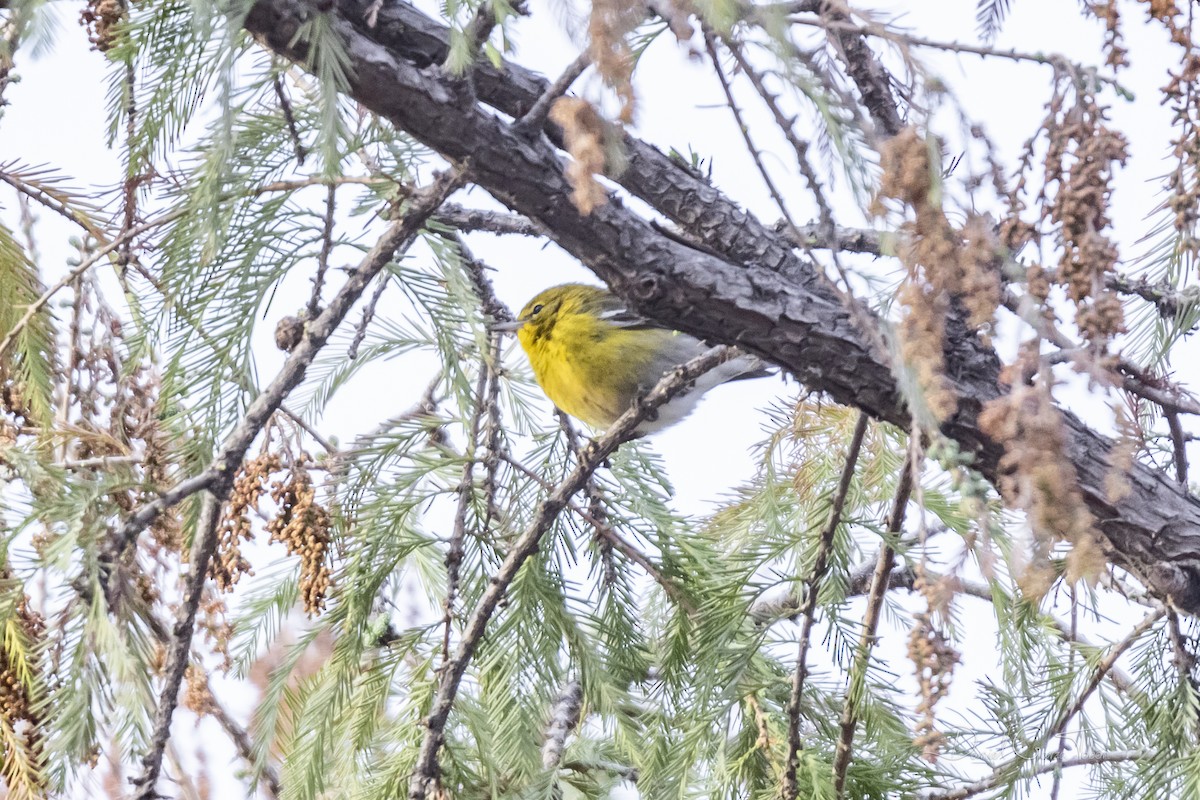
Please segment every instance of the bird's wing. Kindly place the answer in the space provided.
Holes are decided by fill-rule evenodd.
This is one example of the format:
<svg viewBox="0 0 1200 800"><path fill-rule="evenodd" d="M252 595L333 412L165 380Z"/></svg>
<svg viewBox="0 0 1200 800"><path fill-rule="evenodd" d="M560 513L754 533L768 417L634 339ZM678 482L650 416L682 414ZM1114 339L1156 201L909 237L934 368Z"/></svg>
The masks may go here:
<svg viewBox="0 0 1200 800"><path fill-rule="evenodd" d="M665 327L631 310L618 298L608 294L599 301L599 306L596 312L598 317L608 324L621 328L636 329L662 328Z"/></svg>

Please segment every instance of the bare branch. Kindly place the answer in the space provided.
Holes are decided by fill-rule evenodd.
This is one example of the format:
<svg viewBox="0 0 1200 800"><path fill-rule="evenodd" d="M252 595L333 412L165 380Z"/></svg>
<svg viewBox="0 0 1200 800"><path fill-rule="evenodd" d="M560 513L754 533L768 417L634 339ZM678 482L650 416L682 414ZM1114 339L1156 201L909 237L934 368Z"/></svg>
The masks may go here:
<svg viewBox="0 0 1200 800"><path fill-rule="evenodd" d="M743 53L740 44L729 38L723 38L724 43L734 57L741 71L745 73L758 94L773 115L777 126L793 149L798 167L814 197L819 213L819 224L825 239L832 241L836 230L832 209L822 185L813 168L808 155L809 144L795 133L794 118L790 118L785 114L776 97L768 88L761 74Z"/></svg>
<svg viewBox="0 0 1200 800"><path fill-rule="evenodd" d="M189 662L195 619L207 577L209 563L215 551L222 498L210 492L205 494L189 560L187 588L177 621L171 632L167 661L164 671L165 679L160 695L151 738L150 750L142 759L143 771L141 776L130 781L138 788L136 800L154 800L158 795L156 788L162 765L163 754L170 737L170 726L184 675Z"/></svg>
<svg viewBox="0 0 1200 800"><path fill-rule="evenodd" d="M319 312L321 296L330 256L334 247L333 235L336 192L336 184L330 183L327 188L326 203L321 239L321 246L317 261L317 272L313 279L313 287L307 307L307 319L314 319Z"/></svg>
<svg viewBox="0 0 1200 800"><path fill-rule="evenodd" d="M1188 484L1188 461L1186 451L1184 432L1177 411L1164 409L1164 414L1170 431L1173 450L1173 457L1176 473L1176 479L1185 488Z"/></svg>
<svg viewBox="0 0 1200 800"><path fill-rule="evenodd" d="M447 583L443 617L444 628L442 658L443 667L450 657L452 626L454 615L454 607L457 597L461 563L464 557L464 546L466 535L466 521L470 508L474 485L474 472L477 462L477 453L483 417L487 412L487 387L493 371L486 357L481 362L473 394L474 402L468 429L468 437L464 452L464 459L457 491L458 497L453 526L444 563L446 567Z"/></svg>
<svg viewBox="0 0 1200 800"><path fill-rule="evenodd" d="M893 79L867 44L862 34L856 31L839 30L839 26L848 23L850 10L844 0L825 0L819 12L820 18L827 27L829 38L845 67L847 73L858 87L863 103L875 124L886 139L895 136L903 127L903 120L898 103L892 90Z"/></svg>
<svg viewBox="0 0 1200 800"><path fill-rule="evenodd" d="M227 734L242 758L248 765L260 767L262 779L266 784L271 796L277 798L281 796L281 784L275 770L270 764L264 763L260 766L255 755L255 748L247 731L220 702L215 693L211 693L208 700L211 706L210 713ZM164 622L154 613L146 613L142 617L155 640L165 648L171 648L173 635ZM192 662L198 665L202 663L200 655L193 649Z"/></svg>
<svg viewBox="0 0 1200 800"><path fill-rule="evenodd" d="M922 800L960 800L982 794L998 787L1015 775L1022 776L1034 776L1074 767L1144 760L1152 761L1158 757L1154 751L1144 750L1130 750L1126 751L1109 751L1082 755L1060 760L1056 759L1032 769L1023 765L1017 765L1019 771L1004 776L994 775L972 784L961 787L949 793L941 792L925 793L920 796Z"/></svg>
<svg viewBox="0 0 1200 800"><path fill-rule="evenodd" d="M521 215L491 210L465 208L457 204L447 203L432 217L433 221L452 228L462 233L481 232L527 236L544 236L546 231Z"/></svg>
<svg viewBox="0 0 1200 800"><path fill-rule="evenodd" d="M273 86L283 114L295 155L297 166L303 166L307 157L307 151L300 138L292 105L286 91L281 74L275 74L273 81Z"/></svg>
<svg viewBox="0 0 1200 800"><path fill-rule="evenodd" d="M366 336L368 328L374 317L377 305L388 284L388 276L385 274L378 277L376 286L364 307L362 315L356 329L355 334L347 350L346 356L349 361L357 358L358 351Z"/></svg>
<svg viewBox="0 0 1200 800"><path fill-rule="evenodd" d="M713 67L726 99L726 103L733 115L744 142L770 194L783 216L788 230L795 233L793 238L799 242L802 238L798 233L798 229L788 210L785 202L763 161L759 150L750 134L750 130L734 98L731 86L720 63L720 57L711 31L704 30L704 39Z"/></svg>
<svg viewBox="0 0 1200 800"><path fill-rule="evenodd" d="M583 686L578 680L571 680L564 689L554 704L541 751L543 767L548 770L557 768L561 761L567 737L579 723L581 707L583 702Z"/></svg>

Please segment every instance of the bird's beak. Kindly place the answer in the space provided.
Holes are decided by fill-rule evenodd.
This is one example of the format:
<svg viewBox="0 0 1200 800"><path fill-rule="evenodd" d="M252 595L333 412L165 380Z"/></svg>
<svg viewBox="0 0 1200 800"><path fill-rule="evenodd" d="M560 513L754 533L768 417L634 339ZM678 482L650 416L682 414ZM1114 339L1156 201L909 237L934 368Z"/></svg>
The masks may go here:
<svg viewBox="0 0 1200 800"><path fill-rule="evenodd" d="M494 323L490 326L492 331L503 332L515 332L523 326L524 322L521 320L513 320L511 321Z"/></svg>

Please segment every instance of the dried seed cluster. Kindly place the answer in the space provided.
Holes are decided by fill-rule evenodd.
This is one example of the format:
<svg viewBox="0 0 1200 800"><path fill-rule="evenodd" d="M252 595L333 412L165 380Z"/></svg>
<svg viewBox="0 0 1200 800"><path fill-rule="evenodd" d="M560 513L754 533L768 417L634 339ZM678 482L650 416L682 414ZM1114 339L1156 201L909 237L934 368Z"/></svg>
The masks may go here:
<svg viewBox="0 0 1200 800"><path fill-rule="evenodd" d="M1105 558L1093 528L1093 520L1080 492L1074 466L1064 455L1065 440L1061 413L1054 404L1048 387L1044 383L1032 386L1019 385L1009 394L988 403L979 417L980 429L1005 447L1005 454L1001 459L999 489L1010 506L1026 510L1033 533L1032 552L1017 578L1023 590L1032 597L1042 597L1057 577L1051 561L1053 546L1060 541L1071 543L1071 550L1067 560L1067 579L1093 578L1104 568Z"/></svg>
<svg viewBox="0 0 1200 800"><path fill-rule="evenodd" d="M8 770L22 770L22 782L27 782L32 777L27 767L31 767L34 780L42 774L43 754L43 731L39 710L40 698L31 693L28 673L23 674L24 670L32 670L36 681L41 667L35 651L27 653L24 665L18 666L10 661L5 648L0 648L0 719L24 752L20 755L6 752L4 747L0 745L0 780L12 787L14 777ZM30 608L28 597L23 595L15 610L15 620L28 644L42 641L45 633L45 624L42 616Z"/></svg>
<svg viewBox="0 0 1200 800"><path fill-rule="evenodd" d="M7 654L0 647L0 716L14 728L22 721L36 725L38 717L36 713L34 699L29 696L27 682L23 680L18 667L9 662ZM39 642L45 633L45 624L43 618L29 607L28 597L24 597L16 609L16 620L27 642ZM36 663L34 655L30 654L27 663Z"/></svg>
<svg viewBox="0 0 1200 800"><path fill-rule="evenodd" d="M121 378L110 414L109 430L114 438L121 442L126 452L140 453L140 463L144 488L130 499L130 507L139 506L153 499L157 490L172 484L169 438L161 422L162 410L158 375L145 366L140 366ZM178 552L182 546L183 535L178 514L159 514L149 529L156 543L173 552Z"/></svg>
<svg viewBox="0 0 1200 800"><path fill-rule="evenodd" d="M229 647L234 635L234 627L227 617L228 609L222 595L217 592L208 591L207 587L202 599L196 624L197 630L203 633L206 642L210 644L212 653L222 657L221 670L227 674L233 668L233 662Z"/></svg>
<svg viewBox="0 0 1200 800"><path fill-rule="evenodd" d="M227 509L218 531L217 555L210 561L209 574L221 591L231 591L243 574L253 574L251 566L241 553L240 542L253 540L253 532L249 515L257 508L271 475L282 470L282 462L279 455L274 453L265 453L252 460L245 462L235 478Z"/></svg>
<svg viewBox="0 0 1200 800"><path fill-rule="evenodd" d="M222 591L230 591L243 574L253 574L250 564L241 553L240 543L254 538L249 514L256 509L270 482L270 497L277 507L275 515L265 525L272 542L279 541L286 545L289 554L302 556L300 585L306 612L316 614L323 610L326 594L331 584L331 572L328 561L331 538L331 519L326 509L316 501L316 491L307 467L311 460L306 454L290 465L287 480L271 480L271 476L284 470L283 459L276 453L265 453L243 465L235 480L228 507L218 532L218 553L210 564L210 575Z"/></svg>
<svg viewBox="0 0 1200 800"><path fill-rule="evenodd" d="M293 466L289 481L277 481L272 484L271 497L279 506L278 514L266 525L272 540L284 543L291 555L299 554L301 558L300 587L306 612L316 615L324 609L326 594L331 584L331 571L328 564L331 539L331 522L329 514L316 500L316 491L308 472L302 462Z"/></svg>
<svg viewBox="0 0 1200 800"><path fill-rule="evenodd" d="M1170 81L1162 90L1162 102L1174 112L1173 128L1179 134L1171 142L1177 167L1167 176L1168 206L1175 215L1174 226L1181 236L1181 250L1200 256L1200 242L1195 229L1200 216L1200 92L1195 91L1200 75L1200 51L1193 43L1190 25L1174 0L1145 0L1150 18L1165 26L1173 43L1183 49L1179 71L1168 71Z"/></svg>
<svg viewBox="0 0 1200 800"><path fill-rule="evenodd" d="M198 716L204 716L212 713L215 709L214 699L209 686L207 676L203 668L194 663L187 666L185 674L186 688L184 700L184 706Z"/></svg>
<svg viewBox="0 0 1200 800"><path fill-rule="evenodd" d="M1110 207L1114 169L1128 158L1125 137L1107 125L1107 110L1074 71L1060 72L1041 127L1025 144L1017 179L1008 199L1010 211L1001 228L1001 239L1012 252L1039 238L1038 226L1019 218L1026 206L1020 195L1026 189L1034 161L1035 147L1044 133L1046 141L1041 188L1036 197L1042 221L1058 233L1059 260L1054 268L1035 264L1028 268L1027 291L1041 302L1045 318L1053 320L1053 310L1047 301L1054 286L1060 286L1075 306L1075 322L1102 367L1107 366L1109 342L1124 329L1123 309L1118 294L1109 287L1119 259L1118 248L1106 232L1111 226Z"/></svg>
<svg viewBox="0 0 1200 800"><path fill-rule="evenodd" d="M944 609L950 600L944 582L934 582L929 580L923 567L918 565L913 589L926 595L927 609L914 615L914 624L908 639L908 655L914 666L920 694L920 701L915 709L921 718L916 727L915 745L922 748L924 757L932 763L937 760L944 737L936 728L935 706L948 692L952 682L954 668L960 661L960 654L933 622L933 609Z"/></svg>
<svg viewBox="0 0 1200 800"><path fill-rule="evenodd" d="M88 39L96 50L105 52L113 47L117 39L116 27L125 19L127 9L123 0L89 0L87 6L81 11L80 22L88 32Z"/></svg>
<svg viewBox="0 0 1200 800"><path fill-rule="evenodd" d="M629 36L645 17L646 6L643 0L593 0L588 23L589 54L597 71L605 81L616 93L621 103L620 119L622 123L632 123L635 111L635 96L632 84L632 77L636 60Z"/></svg>
<svg viewBox="0 0 1200 800"><path fill-rule="evenodd" d="M1106 64L1116 69L1128 65L1127 54L1120 28L1120 16L1116 0L1105 0L1101 2L1093 0L1087 3L1088 11L1104 22L1105 26L1105 37L1104 48L1107 53Z"/></svg>
<svg viewBox="0 0 1200 800"><path fill-rule="evenodd" d="M939 169L931 157L931 143L911 126L887 142L882 153L883 176L873 210L880 215L886 213L885 199L897 200L912 210L912 219L901 226L903 244L898 254L909 273L899 296L904 312L900 327L903 358L915 371L927 404L937 418L943 419L953 413L958 402L944 376L943 345L947 318L955 301L963 304L969 326L978 330L990 324L1000 300L1000 278L996 261L997 241L986 219L971 214L961 229L953 227L940 205L938 183Z"/></svg>
<svg viewBox="0 0 1200 800"><path fill-rule="evenodd" d="M572 187L572 201L581 214L588 215L595 208L607 202L607 194L595 176L603 173L606 161L605 139L607 134L607 125L593 106L584 99L573 97L561 97L551 107L549 118L563 129L566 147L572 158L566 169L566 175Z"/></svg>
<svg viewBox="0 0 1200 800"><path fill-rule="evenodd" d="M1123 309L1118 294L1107 287L1107 278L1116 271L1119 253L1115 243L1103 232L1111 226L1109 213L1114 167L1127 161L1127 144L1124 136L1105 124L1106 112L1090 94L1081 94L1073 108L1062 109L1061 97L1056 98L1059 107L1048 119L1047 131L1049 144L1044 162L1046 186L1057 186L1045 208L1045 213L1061 232L1062 253L1055 279L1065 287L1068 296L1076 305L1076 325L1088 341L1104 353L1110 340L1124 329Z"/></svg>

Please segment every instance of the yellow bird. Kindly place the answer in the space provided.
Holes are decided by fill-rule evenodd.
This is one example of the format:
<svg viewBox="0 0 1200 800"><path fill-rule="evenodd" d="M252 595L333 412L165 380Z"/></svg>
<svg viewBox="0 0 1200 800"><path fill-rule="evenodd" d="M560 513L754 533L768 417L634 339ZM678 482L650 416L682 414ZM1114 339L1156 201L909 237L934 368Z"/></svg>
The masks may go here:
<svg viewBox="0 0 1200 800"><path fill-rule="evenodd" d="M565 284L544 290L525 305L516 321L498 327L502 330L515 330L541 388L560 410L600 430L608 427L670 370L710 349L698 338L662 327L630 311L618 298L602 288L581 284ZM663 429L688 415L705 392L721 383L771 374L763 361L753 356L740 354L697 379L695 387L678 396L659 409L655 418L644 421L636 430L643 434Z"/></svg>

